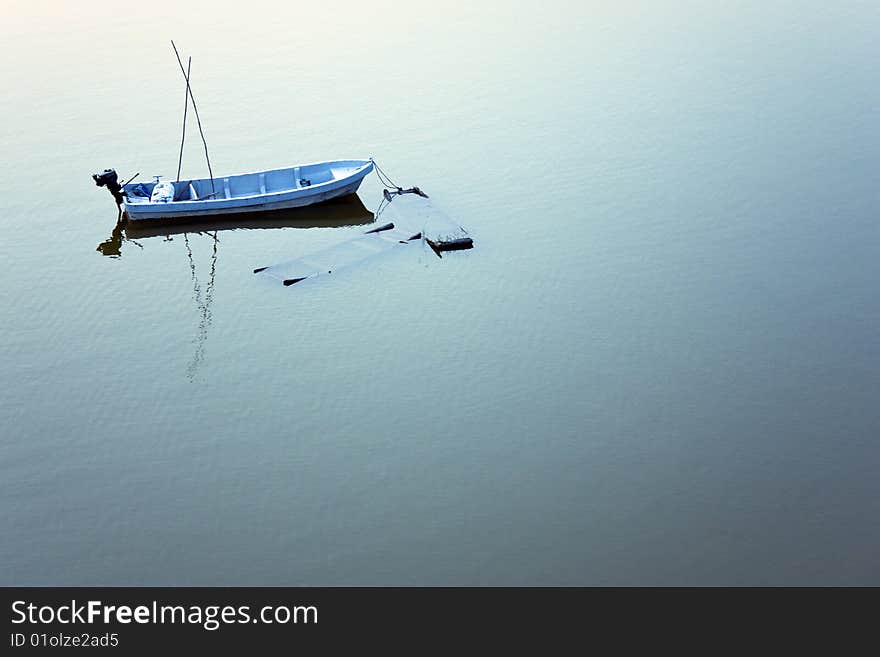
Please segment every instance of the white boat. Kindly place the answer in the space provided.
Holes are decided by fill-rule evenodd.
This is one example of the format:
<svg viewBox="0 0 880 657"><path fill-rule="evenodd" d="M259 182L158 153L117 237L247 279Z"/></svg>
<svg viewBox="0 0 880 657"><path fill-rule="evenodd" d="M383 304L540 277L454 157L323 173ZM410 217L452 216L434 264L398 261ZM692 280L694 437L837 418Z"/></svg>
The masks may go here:
<svg viewBox="0 0 880 657"><path fill-rule="evenodd" d="M355 193L365 176L373 170L373 160L336 160L255 172L201 179L124 184L121 189L122 207L130 220L155 220L257 212L301 207ZM94 178L97 184L103 175L116 177L115 171L108 170Z"/></svg>
<svg viewBox="0 0 880 657"><path fill-rule="evenodd" d="M297 208L356 193L362 181L374 168L374 161L357 159L328 161L247 173L216 177L212 172L207 145L190 83L190 57L186 70L176 46L172 40L171 44L186 84L186 90L180 151L176 182L160 181L158 176L153 183L132 182L139 174L120 186L116 170L108 169L92 176L96 185L106 187L130 220L162 220L248 213ZM190 100L204 147L209 178L184 180L179 179L185 141L187 112Z"/></svg>

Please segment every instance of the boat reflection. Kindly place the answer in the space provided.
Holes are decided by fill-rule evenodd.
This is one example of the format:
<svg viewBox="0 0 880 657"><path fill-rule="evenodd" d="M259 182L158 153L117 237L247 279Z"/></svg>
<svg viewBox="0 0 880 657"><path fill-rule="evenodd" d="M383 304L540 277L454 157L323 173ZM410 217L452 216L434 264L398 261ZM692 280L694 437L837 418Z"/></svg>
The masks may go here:
<svg viewBox="0 0 880 657"><path fill-rule="evenodd" d="M121 250L123 239L124 224L119 217L117 222L109 238L98 245L96 250L105 256L112 257L121 257Z"/></svg>
<svg viewBox="0 0 880 657"><path fill-rule="evenodd" d="M125 221L121 209L117 213L116 224L113 229L110 237L99 244L96 250L105 256L117 258L121 256L122 244L126 239L124 235ZM143 246L132 240L128 240L141 248Z"/></svg>
<svg viewBox="0 0 880 657"><path fill-rule="evenodd" d="M213 318L212 310L218 259L219 233L226 230L249 229L339 227L370 224L375 221L374 214L366 208L356 194L301 208L242 214L232 214L210 217L195 222L190 217L186 223L164 221L160 222L130 221L120 210L110 237L99 244L96 250L105 256L117 258L121 257L123 242L145 248L135 240L162 236L167 241L172 241L174 235L182 235L189 269L193 301L197 312L198 324L193 355L186 369L186 377L193 383L205 358L208 334ZM194 235L209 236L212 240L207 283L197 274L196 260L190 238Z"/></svg>
<svg viewBox="0 0 880 657"><path fill-rule="evenodd" d="M161 236L167 238L171 236L241 229L259 229L341 227L370 224L375 221L375 217L356 194L305 207L264 212L231 214L209 217L196 221L191 218L185 223L164 221L131 221L120 211L110 237L99 244L96 250L106 257L121 257L122 242L131 242L142 249L144 247L134 240Z"/></svg>
<svg viewBox="0 0 880 657"><path fill-rule="evenodd" d="M210 273L204 296L202 294L202 287L197 274L191 245L185 232L183 236L186 249L193 287L193 297L199 317L197 336L195 340L195 352L187 367L187 377L190 382L194 382L199 367L205 356L205 347L208 335L208 330L212 322L212 305L217 267L218 249L219 240L217 230L211 233L213 243L210 261Z"/></svg>
<svg viewBox="0 0 880 657"><path fill-rule="evenodd" d="M374 221L374 214L365 207L359 196L353 194L347 196L300 208L250 213L243 213L209 216L202 218L187 218L186 223L176 222L171 223L167 220L155 221L126 221L124 229L126 238L133 239L189 233L200 233L240 229L312 228L319 227L339 227L368 224Z"/></svg>

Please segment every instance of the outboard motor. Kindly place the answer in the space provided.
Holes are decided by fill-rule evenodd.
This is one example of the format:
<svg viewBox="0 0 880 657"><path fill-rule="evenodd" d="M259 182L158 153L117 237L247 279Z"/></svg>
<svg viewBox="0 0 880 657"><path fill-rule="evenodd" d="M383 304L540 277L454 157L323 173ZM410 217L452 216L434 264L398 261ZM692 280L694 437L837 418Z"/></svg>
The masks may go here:
<svg viewBox="0 0 880 657"><path fill-rule="evenodd" d="M119 185L117 173L114 169L106 169L98 174L93 174L92 177L96 185L100 187L106 187L116 201L117 205L121 205L123 201L123 196L122 187Z"/></svg>

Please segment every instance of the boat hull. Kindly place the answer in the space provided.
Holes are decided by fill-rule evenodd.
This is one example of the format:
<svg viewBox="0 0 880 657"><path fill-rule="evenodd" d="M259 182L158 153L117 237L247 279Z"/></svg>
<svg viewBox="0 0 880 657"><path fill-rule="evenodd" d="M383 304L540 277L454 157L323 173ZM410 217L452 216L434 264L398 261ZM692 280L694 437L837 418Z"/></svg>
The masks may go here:
<svg viewBox="0 0 880 657"><path fill-rule="evenodd" d="M256 212L267 212L304 207L355 193L364 179L373 169L372 161L347 160L305 165L277 170L215 178L213 182L209 179L175 183L191 189L207 190L210 186L217 191L212 198L187 199L169 202L133 202L128 199L122 204L129 221L147 221L185 219ZM287 187L275 190L267 189L267 181L293 176ZM328 179L312 184L299 184L307 181L300 175ZM258 193L236 192L249 186ZM137 185L126 185L127 193Z"/></svg>

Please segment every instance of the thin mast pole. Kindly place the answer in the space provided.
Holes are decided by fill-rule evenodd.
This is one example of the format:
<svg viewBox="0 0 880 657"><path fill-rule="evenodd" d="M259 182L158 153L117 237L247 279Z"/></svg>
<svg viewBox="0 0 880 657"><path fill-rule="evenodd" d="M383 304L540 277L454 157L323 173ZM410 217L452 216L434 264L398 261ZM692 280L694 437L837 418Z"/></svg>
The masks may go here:
<svg viewBox="0 0 880 657"><path fill-rule="evenodd" d="M214 186L214 179L208 153L208 150L195 100L191 88L189 77L184 70L180 56L175 44L172 39L171 43L177 58L181 72L185 78L189 97L192 102L200 134L203 142L207 164L211 181L212 194L216 193Z"/></svg>
<svg viewBox="0 0 880 657"><path fill-rule="evenodd" d="M185 91L185 106L183 116L183 120L182 135L179 156L179 160L176 180L179 182L182 163L182 156L184 148L186 129L186 124L189 95L189 82L191 66L191 56L188 61L186 76L187 88Z"/></svg>

